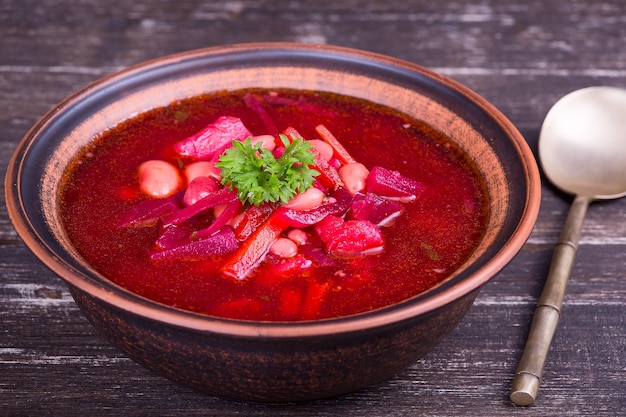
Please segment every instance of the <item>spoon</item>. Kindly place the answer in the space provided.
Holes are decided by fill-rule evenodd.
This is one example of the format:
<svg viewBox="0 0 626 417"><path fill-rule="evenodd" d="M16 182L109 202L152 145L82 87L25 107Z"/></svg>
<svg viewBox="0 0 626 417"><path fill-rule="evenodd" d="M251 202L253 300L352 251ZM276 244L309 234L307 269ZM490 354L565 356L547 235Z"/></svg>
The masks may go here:
<svg viewBox="0 0 626 417"><path fill-rule="evenodd" d="M575 256L585 215L589 204L595 200L619 198L626 195L626 90L612 87L588 87L571 93L560 99L547 114L541 129L539 140L539 158L547 178L560 189L575 196L554 251L548 275L534 313L526 345L513 380L510 397L515 404L525 406L533 404L537 395L547 354L561 313L561 308L566 285Z"/></svg>

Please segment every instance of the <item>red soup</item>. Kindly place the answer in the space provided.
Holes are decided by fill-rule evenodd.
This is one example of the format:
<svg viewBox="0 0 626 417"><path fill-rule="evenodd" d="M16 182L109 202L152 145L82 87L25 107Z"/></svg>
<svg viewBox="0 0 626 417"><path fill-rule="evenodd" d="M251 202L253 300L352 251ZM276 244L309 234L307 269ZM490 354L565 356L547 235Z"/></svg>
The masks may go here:
<svg viewBox="0 0 626 417"><path fill-rule="evenodd" d="M467 259L481 237L488 214L487 195L480 173L459 148L423 123L391 109L358 99L333 94L307 91L250 89L215 93L178 101L168 106L146 112L102 133L74 158L65 175L60 198L65 229L78 250L95 269L120 286L147 298L178 308L215 316L247 320L292 321L339 317L377 309L412 297L440 283Z"/></svg>

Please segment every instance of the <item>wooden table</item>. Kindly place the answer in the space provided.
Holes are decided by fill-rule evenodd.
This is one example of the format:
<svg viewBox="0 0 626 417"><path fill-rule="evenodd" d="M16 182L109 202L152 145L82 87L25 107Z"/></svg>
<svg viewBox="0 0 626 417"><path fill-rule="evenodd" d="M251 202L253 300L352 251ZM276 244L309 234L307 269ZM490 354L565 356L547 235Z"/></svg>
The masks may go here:
<svg viewBox="0 0 626 417"><path fill-rule="evenodd" d="M4 205L0 206L0 416L135 416L249 415L436 416L614 416L626 414L626 224L626 201L594 203L588 213L576 262L565 299L563 315L550 353L538 400L531 408L515 407L508 399L510 384L526 338L534 306L545 279L551 254L571 200L544 182L541 212L535 229L521 253L494 280L484 286L474 306L455 331L432 352L389 381L343 397L295 406L260 406L228 402L193 392L152 374L122 355L95 331L77 309L63 282L48 270L29 252L12 228ZM466 84L500 108L520 130L536 152L540 125L549 107L565 93L590 85L626 86L626 3L619 0L596 2L581 0L496 0L468 1L392 0L300 1L242 0L217 2L194 0L134 1L4 0L0 3L0 175L4 177L11 152L32 124L67 95L98 78L129 65L166 54L220 44L259 41L293 41L334 44L374 51L422 64Z"/></svg>

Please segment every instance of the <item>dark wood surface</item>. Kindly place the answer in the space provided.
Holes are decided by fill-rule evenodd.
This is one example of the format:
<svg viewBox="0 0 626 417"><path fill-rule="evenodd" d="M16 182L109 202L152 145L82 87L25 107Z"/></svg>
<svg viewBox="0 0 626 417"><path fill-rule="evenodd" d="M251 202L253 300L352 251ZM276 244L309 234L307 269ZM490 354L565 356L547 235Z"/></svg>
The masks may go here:
<svg viewBox="0 0 626 417"><path fill-rule="evenodd" d="M253 416L366 416L626 416L626 212L626 200L593 204L588 212L576 262L567 290L562 317L549 356L537 403L530 408L515 407L508 399L509 387L524 345L535 303L544 282L552 250L571 200L544 182L541 212L535 230L520 254L495 279L486 285L460 326L432 352L389 381L343 397L295 406L264 406L233 403L193 392L152 374L122 355L95 331L77 309L63 282L39 263L15 234L3 203L0 207L0 416L132 416L248 415ZM0 0L0 174L3 178L11 153L28 129L60 100L91 81L129 65L166 54L220 44L259 41L295 41L333 44L375 51L424 65L462 82L492 102L519 128L536 154L539 128L549 107L565 93L590 85L626 86L626 2L615 0L596 2L582 0L380 1L376 0L308 1L239 0L235 1L134 1Z"/></svg>

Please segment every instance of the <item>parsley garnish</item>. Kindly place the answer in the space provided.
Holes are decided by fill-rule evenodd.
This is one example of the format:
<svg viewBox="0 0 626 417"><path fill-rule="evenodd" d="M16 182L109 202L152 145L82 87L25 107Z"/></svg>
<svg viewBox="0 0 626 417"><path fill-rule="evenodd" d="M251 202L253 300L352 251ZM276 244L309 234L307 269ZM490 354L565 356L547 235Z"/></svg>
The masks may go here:
<svg viewBox="0 0 626 417"><path fill-rule="evenodd" d="M285 148L283 155L276 159L270 151L262 147L261 142L253 145L249 137L244 141L232 141L232 147L227 149L221 156L215 166L221 170L222 184L228 185L230 190L236 189L239 199L244 203L248 202L257 206L267 202L277 202L286 203L298 193L304 192L313 185L314 177L320 174L309 166L314 164L314 154L310 151L311 145L302 139L293 137L291 142L285 135L280 135L281 141Z"/></svg>

